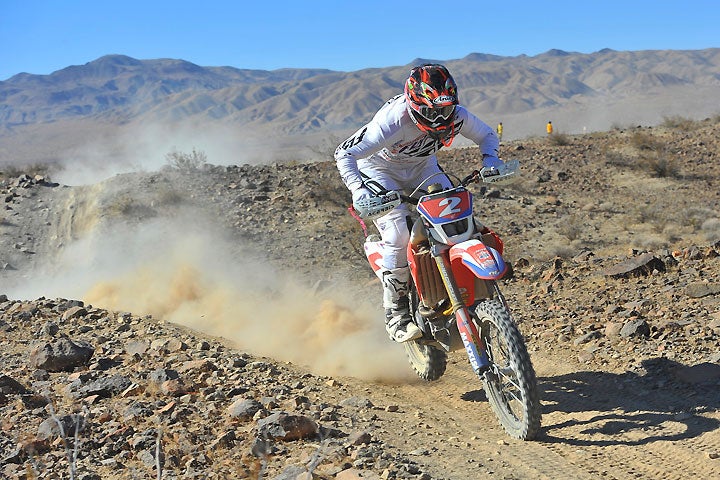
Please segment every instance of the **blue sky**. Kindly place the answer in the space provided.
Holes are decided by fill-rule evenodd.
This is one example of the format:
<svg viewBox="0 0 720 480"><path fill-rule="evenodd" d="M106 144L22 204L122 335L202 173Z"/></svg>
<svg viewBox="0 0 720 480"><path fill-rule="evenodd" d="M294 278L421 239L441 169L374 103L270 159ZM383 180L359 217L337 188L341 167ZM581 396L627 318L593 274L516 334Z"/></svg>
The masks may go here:
<svg viewBox="0 0 720 480"><path fill-rule="evenodd" d="M347 71L407 64L417 57L444 60L461 58L470 53L487 53L504 56L536 55L553 48L588 54L606 47L618 50L672 49L689 50L720 47L720 3L716 0L674 2L661 0L555 1L496 0L492 1L358 0L192 1L16 0L0 0L0 81L20 72L47 74L70 65L81 65L107 54L124 54L138 59L179 58L204 66L228 66L251 69L320 68Z"/></svg>

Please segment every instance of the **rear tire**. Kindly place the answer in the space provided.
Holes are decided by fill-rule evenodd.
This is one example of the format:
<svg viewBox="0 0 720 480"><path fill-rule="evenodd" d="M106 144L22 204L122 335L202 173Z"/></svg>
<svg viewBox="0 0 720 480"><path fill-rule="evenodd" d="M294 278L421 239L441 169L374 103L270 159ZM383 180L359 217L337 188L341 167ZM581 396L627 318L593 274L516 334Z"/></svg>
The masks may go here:
<svg viewBox="0 0 720 480"><path fill-rule="evenodd" d="M475 310L476 319L491 363L490 369L482 375L483 383L489 402L501 425L511 437L523 440L532 440L539 434L541 423L541 407L536 376L523 337L504 305L496 300L480 302Z"/></svg>
<svg viewBox="0 0 720 480"><path fill-rule="evenodd" d="M447 363L447 355L445 351L428 344L426 339L421 338L416 340L411 340L403 343L410 364L412 368L421 379L428 381L434 381L440 378L445 372ZM418 294L414 283L411 278L408 286L409 306L413 316L416 315L419 302Z"/></svg>
<svg viewBox="0 0 720 480"><path fill-rule="evenodd" d="M446 352L423 342L421 339L408 341L403 343L411 366L420 378L427 381L433 381L438 379L445 373L447 362L447 357Z"/></svg>

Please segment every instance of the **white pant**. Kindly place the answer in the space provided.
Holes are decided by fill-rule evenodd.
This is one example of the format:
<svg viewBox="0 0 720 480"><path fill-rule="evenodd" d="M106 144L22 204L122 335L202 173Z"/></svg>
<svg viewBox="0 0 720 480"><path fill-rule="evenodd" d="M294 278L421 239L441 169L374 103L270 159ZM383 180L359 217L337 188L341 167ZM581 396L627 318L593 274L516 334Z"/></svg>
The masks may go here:
<svg viewBox="0 0 720 480"><path fill-rule="evenodd" d="M366 186L376 193L382 190L399 190L409 194L422 183L421 189L426 190L430 184L439 183L445 188L450 188L452 184L448 177L444 174L438 165L436 157L432 155L416 163L402 164L389 162L381 158L371 157L359 161L358 165ZM410 237L409 211L407 205L403 204L374 221L384 243L383 262L383 267L390 270L408 265L406 248ZM429 176L433 177L423 183Z"/></svg>

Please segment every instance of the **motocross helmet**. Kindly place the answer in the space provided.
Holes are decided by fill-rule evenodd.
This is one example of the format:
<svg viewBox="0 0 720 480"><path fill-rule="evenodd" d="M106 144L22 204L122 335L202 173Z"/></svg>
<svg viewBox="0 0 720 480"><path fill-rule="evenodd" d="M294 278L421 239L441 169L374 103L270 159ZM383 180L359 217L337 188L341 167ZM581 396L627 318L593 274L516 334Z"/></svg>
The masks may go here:
<svg viewBox="0 0 720 480"><path fill-rule="evenodd" d="M441 140L444 144L447 138L451 143L454 136L454 126L456 114L456 107L458 103L456 83L445 66L437 64L426 64L413 68L405 84L404 92L409 113L412 120L421 131L428 133L431 137Z"/></svg>

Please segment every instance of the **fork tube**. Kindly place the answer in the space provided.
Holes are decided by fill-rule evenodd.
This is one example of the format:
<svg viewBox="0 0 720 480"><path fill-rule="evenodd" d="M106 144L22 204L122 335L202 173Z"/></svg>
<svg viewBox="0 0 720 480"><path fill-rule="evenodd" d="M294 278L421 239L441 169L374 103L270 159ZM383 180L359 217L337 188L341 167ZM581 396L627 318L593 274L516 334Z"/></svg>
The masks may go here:
<svg viewBox="0 0 720 480"><path fill-rule="evenodd" d="M440 252L435 252L433 255L445 287L450 299L453 312L456 317L457 327L470 361L472 367L477 375L481 375L489 366L489 362L485 347L473 323L470 318L468 310L460 294L454 277L448 265L447 254L447 250Z"/></svg>

